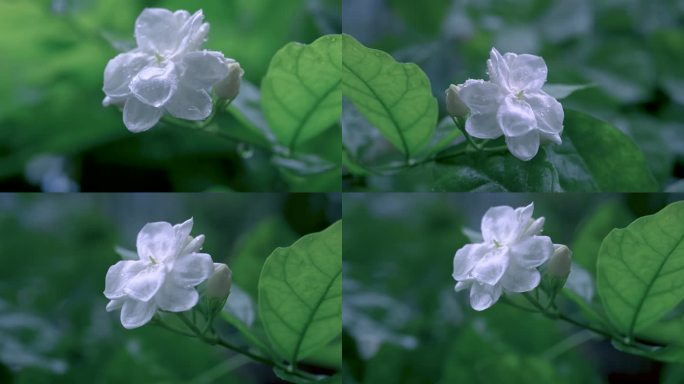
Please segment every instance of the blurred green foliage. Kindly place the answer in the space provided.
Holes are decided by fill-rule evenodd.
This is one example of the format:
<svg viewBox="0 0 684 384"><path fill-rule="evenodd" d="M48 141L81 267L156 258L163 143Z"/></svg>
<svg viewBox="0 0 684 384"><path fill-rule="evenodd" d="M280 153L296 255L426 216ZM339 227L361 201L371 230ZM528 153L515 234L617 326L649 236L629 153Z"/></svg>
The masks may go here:
<svg viewBox="0 0 684 384"><path fill-rule="evenodd" d="M489 207L503 204L516 207L535 202L534 217L546 217L544 234L550 236L554 243L570 244L575 252L575 262L595 271L596 246L593 239L605 237L614 226L623 227L633 218L656 212L672 201L684 199L682 195L654 194L648 195L588 194L394 194L381 194L348 194L343 197L344 235L344 370L351 383L415 383L419 382L444 383L464 382L485 383L499 382L514 383L546 382L563 383L627 383L658 382L681 374L681 369L674 365L665 367L659 363L619 352L607 341L601 341L584 330L517 309L500 302L482 313L470 309L467 293L453 291L452 264L455 251L469 241L463 233L464 228L479 231L481 217ZM570 315L579 316L579 308L564 300L563 307ZM353 311L354 317L347 317L348 309Z"/></svg>
<svg viewBox="0 0 684 384"><path fill-rule="evenodd" d="M30 190L49 189L25 173L27 167L37 156L49 154L61 157L67 164L59 171L74 181L77 189L88 191L150 191L253 190L337 190L332 180L300 180L271 164L270 154L262 150L238 145L201 132L188 132L187 128L161 124L145 134L131 134L123 125L121 112L114 108L102 108L102 79L105 64L119 52L133 47L133 28L136 17L144 7L162 7L172 9L202 9L211 27L206 48L221 51L240 62L248 82L258 85L265 74L272 56L283 46L293 40L308 44L323 34L338 33L340 29L339 0L203 0L190 3L177 0L144 1L86 0L3 0L0 4L0 188L4 190ZM223 113L218 121L220 129L240 131L242 123Z"/></svg>
<svg viewBox="0 0 684 384"><path fill-rule="evenodd" d="M458 0L439 0L421 3L409 0L345 0L343 4L343 32L353 36L366 46L388 52L399 61L417 63L429 76L433 94L439 101L441 117L445 116L444 91L450 84L459 84L470 78L486 78L486 60L492 46L503 52L531 53L543 56L549 69L548 82L558 84L590 84L594 86L575 92L562 102L564 108L588 113L615 126L629 136L645 155L646 161L661 190L681 191L684 174L684 74L681 64L684 51L684 3L680 0L600 0L488 0L480 1ZM440 165L429 165L391 175L360 174L358 169L345 174L344 188L350 190L417 191L435 189L433 173L442 174ZM369 164L385 164L402 157L384 138L375 136L372 148L362 148L356 157L375 160ZM353 118L345 108L344 123L345 131Z"/></svg>
<svg viewBox="0 0 684 384"><path fill-rule="evenodd" d="M289 245L302 235L324 229L340 218L339 195L276 194L199 194L82 194L0 195L0 229L3 233L0 249L0 344L0 378L3 383L112 383L116 382L213 383L280 383L269 366L249 362L247 358L149 325L129 332L120 325L118 312L106 313L107 299L102 295L106 270L120 258L114 251L115 245L135 250L135 236L145 223L160 220L176 223L194 217L193 234L206 234L204 249L215 261L228 264L232 268L236 286L243 288L256 303L256 281L253 272L260 269L266 258L276 247ZM313 367L329 367L339 364L339 349L331 345L331 350L303 363ZM220 329L224 336L240 344L244 343L234 328L222 323Z"/></svg>

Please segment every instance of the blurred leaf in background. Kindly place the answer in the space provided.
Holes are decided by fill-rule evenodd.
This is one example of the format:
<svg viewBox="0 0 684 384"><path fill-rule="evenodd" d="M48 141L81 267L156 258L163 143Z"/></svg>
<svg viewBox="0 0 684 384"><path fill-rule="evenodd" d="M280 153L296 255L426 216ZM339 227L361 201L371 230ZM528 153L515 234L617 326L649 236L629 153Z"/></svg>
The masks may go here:
<svg viewBox="0 0 684 384"><path fill-rule="evenodd" d="M135 135L125 130L119 110L101 107L104 65L118 52L132 48L134 20L144 7L161 7L171 9L202 9L211 27L206 48L221 51L240 62L246 73L245 78L249 83L259 85L274 54L288 42L310 43L323 34L340 33L340 0L274 0L232 1L206 0L191 3L175 0L146 1L84 0L4 0L0 4L0 183L3 190L114 191L289 190L339 190L339 177L321 180L293 180L289 172L272 163L269 152L241 144L218 139L204 132L189 132L188 128L165 125L144 134ZM29 172L27 166L39 156L51 156L63 165L55 171ZM221 129L249 133L250 129L231 115L221 114L217 122ZM333 138L322 138L318 144L326 153Z"/></svg>
<svg viewBox="0 0 684 384"><path fill-rule="evenodd" d="M242 300L256 302L256 276L267 257L277 246L287 246L302 235L322 230L340 218L339 195L276 194L210 194L138 194L0 195L0 261L4 267L0 270L0 378L3 383L101 383L124 382L209 383L280 383L270 367L252 362L243 356L150 326L128 331L121 327L117 313L105 312L106 300L102 294L106 270L119 259L113 247L135 248L135 236L144 223L161 220L175 222L194 216L196 232L207 235L204 248L216 262L227 263L232 269L236 284L244 289ZM333 350L326 360L305 361L309 364L328 366L339 361ZM229 337L240 337L234 327L222 323L222 331Z"/></svg>

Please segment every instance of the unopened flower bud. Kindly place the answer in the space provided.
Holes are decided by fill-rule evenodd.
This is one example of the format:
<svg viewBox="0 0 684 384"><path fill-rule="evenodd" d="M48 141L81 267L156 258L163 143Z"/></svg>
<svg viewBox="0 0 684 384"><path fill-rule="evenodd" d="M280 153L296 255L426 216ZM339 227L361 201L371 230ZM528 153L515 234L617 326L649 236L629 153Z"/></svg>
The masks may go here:
<svg viewBox="0 0 684 384"><path fill-rule="evenodd" d="M559 244L554 244L554 253L548 263L548 274L552 277L558 279L562 279L563 283L565 282L570 272L572 260L572 251L567 246Z"/></svg>
<svg viewBox="0 0 684 384"><path fill-rule="evenodd" d="M229 295L232 283L232 272L226 264L220 263L215 263L214 272L207 281L206 292L207 296L212 299L221 299L224 301Z"/></svg>
<svg viewBox="0 0 684 384"><path fill-rule="evenodd" d="M469 113L469 109L463 102L459 96L461 86L452 84L446 91L446 109L450 116L457 117L465 117Z"/></svg>
<svg viewBox="0 0 684 384"><path fill-rule="evenodd" d="M241 68L239 63L235 61L227 61L226 64L228 68L228 73L225 78L215 85L214 89L218 97L225 100L232 100L236 98L240 90L241 80L244 74L244 70Z"/></svg>

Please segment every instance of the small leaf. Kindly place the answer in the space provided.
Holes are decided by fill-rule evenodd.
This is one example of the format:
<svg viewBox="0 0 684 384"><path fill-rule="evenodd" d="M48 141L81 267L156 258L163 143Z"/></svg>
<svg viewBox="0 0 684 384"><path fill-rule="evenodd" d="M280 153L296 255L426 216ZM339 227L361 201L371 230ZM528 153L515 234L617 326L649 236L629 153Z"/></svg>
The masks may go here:
<svg viewBox="0 0 684 384"><path fill-rule="evenodd" d="M656 214L639 218L624 229L615 229L604 239L599 252L597 264L597 281L598 291L611 322L628 337L632 338L636 333L658 320L677 305L684 299L684 285L680 284L684 277L684 202L677 202L669 205Z"/></svg>
<svg viewBox="0 0 684 384"><path fill-rule="evenodd" d="M259 282L259 310L262 323L274 350L283 358L290 362L294 363L327 344L341 333L341 318L342 222L338 221L324 231L304 236L288 248L277 248L268 258L263 267Z"/></svg>
<svg viewBox="0 0 684 384"><path fill-rule="evenodd" d="M372 124L398 149L410 159L424 146L430 141L437 122L438 114L437 101L432 95L429 79L417 65L412 63L406 64L398 63L388 54L383 51L367 48L346 33L343 37L343 93Z"/></svg>
<svg viewBox="0 0 684 384"><path fill-rule="evenodd" d="M342 43L339 35L325 35L309 45L298 43L290 43L276 53L262 82L262 104L265 117L280 143L286 146L293 152L297 146L320 134L339 121L341 113L341 65Z"/></svg>
<svg viewBox="0 0 684 384"><path fill-rule="evenodd" d="M571 110L565 110L565 129L562 136L563 145L548 145L549 160L557 168L561 184L565 191L592 191L596 190L612 192L641 192L654 191L658 189L657 183L648 168L643 154L629 138L616 128L604 122L583 113Z"/></svg>

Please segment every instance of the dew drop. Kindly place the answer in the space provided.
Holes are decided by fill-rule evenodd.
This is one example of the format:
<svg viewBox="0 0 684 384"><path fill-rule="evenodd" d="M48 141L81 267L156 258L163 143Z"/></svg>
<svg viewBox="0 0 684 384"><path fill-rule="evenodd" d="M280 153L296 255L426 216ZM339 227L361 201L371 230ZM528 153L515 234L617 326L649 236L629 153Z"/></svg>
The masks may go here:
<svg viewBox="0 0 684 384"><path fill-rule="evenodd" d="M249 159L253 157L254 153L254 147L251 145L244 142L240 142L237 147L237 151L240 156L244 159Z"/></svg>

